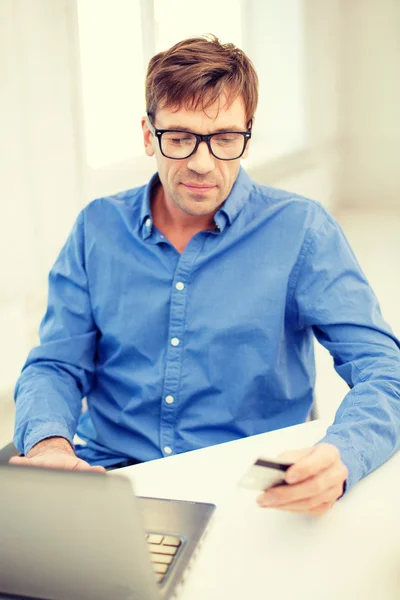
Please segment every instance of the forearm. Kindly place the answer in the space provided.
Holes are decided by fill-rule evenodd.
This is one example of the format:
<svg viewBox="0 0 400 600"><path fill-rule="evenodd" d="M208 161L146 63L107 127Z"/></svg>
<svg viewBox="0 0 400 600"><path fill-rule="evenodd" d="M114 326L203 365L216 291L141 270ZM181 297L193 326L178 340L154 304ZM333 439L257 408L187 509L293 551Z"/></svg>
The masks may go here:
<svg viewBox="0 0 400 600"><path fill-rule="evenodd" d="M69 454L73 456L75 453L73 447L67 439L59 437L50 437L52 438L47 438L39 442L32 447L26 455L28 458L32 458L47 451L55 450L59 450Z"/></svg>
<svg viewBox="0 0 400 600"><path fill-rule="evenodd" d="M16 403L16 413L14 442L16 446L26 456L34 446L46 438L64 438L71 445L75 434L81 409L81 393L74 377L70 374L58 369L57 364L41 363L28 366L23 372L17 384L15 397Z"/></svg>
<svg viewBox="0 0 400 600"><path fill-rule="evenodd" d="M400 379L393 377L375 377L371 376L368 380L357 383L344 399L337 412L333 425L328 428L326 436L320 441L334 444L341 452L342 459L349 470L349 475L346 486L346 491L350 489L357 481L369 474L391 457L400 448Z"/></svg>

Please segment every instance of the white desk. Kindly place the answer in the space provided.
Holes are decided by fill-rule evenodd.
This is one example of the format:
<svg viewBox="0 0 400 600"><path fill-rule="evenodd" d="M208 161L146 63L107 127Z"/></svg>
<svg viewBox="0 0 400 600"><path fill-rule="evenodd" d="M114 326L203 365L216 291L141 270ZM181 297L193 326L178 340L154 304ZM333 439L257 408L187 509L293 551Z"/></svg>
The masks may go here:
<svg viewBox="0 0 400 600"><path fill-rule="evenodd" d="M141 495L211 502L218 506L211 527L184 587L183 600L227 599L232 600L274 599L287 600L400 600L400 453L357 485L323 517L312 517L259 508L255 502L256 493L239 488L235 485L249 465L259 454L275 456L283 450L309 446L323 437L327 426L317 421L127 468L114 473L127 475L134 483L136 492Z"/></svg>

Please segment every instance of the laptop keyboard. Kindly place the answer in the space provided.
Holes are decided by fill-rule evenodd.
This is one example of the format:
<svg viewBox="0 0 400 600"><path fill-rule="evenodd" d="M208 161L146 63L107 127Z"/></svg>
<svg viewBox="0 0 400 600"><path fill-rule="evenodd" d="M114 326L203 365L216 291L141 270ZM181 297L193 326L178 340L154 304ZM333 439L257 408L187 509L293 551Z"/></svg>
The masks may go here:
<svg viewBox="0 0 400 600"><path fill-rule="evenodd" d="M157 582L160 584L167 574L177 555L179 549L182 544L182 539L175 536L150 533L145 535L147 541L152 563L155 571Z"/></svg>

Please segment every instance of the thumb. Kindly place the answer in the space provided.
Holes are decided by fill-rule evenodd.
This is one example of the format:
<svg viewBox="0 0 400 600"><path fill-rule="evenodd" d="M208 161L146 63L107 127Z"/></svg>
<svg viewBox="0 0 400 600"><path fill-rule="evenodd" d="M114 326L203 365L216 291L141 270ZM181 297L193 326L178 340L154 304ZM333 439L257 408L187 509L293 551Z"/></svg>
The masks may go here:
<svg viewBox="0 0 400 600"><path fill-rule="evenodd" d="M80 458L73 470L78 471L93 471L101 473L105 473L105 468L101 466L92 466L87 462L81 459Z"/></svg>
<svg viewBox="0 0 400 600"><path fill-rule="evenodd" d="M92 470L100 473L106 473L106 469L102 466L92 466Z"/></svg>
<svg viewBox="0 0 400 600"><path fill-rule="evenodd" d="M10 458L9 463L9 464L20 465L29 465L29 461L26 457L14 456Z"/></svg>

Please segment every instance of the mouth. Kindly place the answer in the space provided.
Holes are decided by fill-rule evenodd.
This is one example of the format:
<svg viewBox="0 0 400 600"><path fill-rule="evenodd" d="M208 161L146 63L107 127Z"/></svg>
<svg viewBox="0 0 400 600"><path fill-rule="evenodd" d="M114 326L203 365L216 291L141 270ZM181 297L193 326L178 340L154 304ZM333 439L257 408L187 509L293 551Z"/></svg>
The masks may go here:
<svg viewBox="0 0 400 600"><path fill-rule="evenodd" d="M188 189L190 191L197 193L206 193L210 191L216 187L215 185L211 185L193 184L182 183L182 185Z"/></svg>

